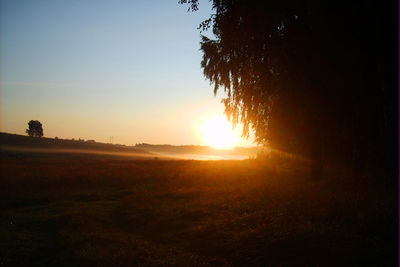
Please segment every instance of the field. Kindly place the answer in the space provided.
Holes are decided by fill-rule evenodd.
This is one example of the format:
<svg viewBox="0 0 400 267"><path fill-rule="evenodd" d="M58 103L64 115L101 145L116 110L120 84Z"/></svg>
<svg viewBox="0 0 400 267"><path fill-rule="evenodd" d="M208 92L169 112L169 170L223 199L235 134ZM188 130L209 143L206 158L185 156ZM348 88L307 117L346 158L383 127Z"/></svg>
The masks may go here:
<svg viewBox="0 0 400 267"><path fill-rule="evenodd" d="M20 153L10 154L3 153L1 162L0 195L0 266L204 266L363 266L367 265L392 266L397 260L397 191L392 182L383 176L378 179L369 177L355 182L345 171L334 168L328 169L321 180L311 180L302 164L285 161L274 162L261 160L227 161L142 160L111 156Z"/></svg>

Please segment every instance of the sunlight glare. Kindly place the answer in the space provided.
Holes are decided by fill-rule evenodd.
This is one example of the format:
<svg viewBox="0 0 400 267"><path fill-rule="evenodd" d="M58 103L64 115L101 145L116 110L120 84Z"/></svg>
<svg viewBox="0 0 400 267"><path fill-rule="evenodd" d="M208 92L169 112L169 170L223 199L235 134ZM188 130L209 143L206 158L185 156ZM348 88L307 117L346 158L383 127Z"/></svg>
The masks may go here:
<svg viewBox="0 0 400 267"><path fill-rule="evenodd" d="M239 135L232 129L232 125L228 121L225 116L217 116L212 118L208 120L202 125L201 129L203 136L204 140L208 146L219 149L232 149L235 145L240 139Z"/></svg>

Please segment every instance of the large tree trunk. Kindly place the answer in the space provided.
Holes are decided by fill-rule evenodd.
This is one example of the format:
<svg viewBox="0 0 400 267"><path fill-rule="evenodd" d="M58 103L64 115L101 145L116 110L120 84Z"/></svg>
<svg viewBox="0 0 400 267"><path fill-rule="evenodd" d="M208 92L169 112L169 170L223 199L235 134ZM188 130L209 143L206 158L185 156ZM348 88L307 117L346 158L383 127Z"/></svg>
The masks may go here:
<svg viewBox="0 0 400 267"><path fill-rule="evenodd" d="M316 179L321 179L322 177L323 164L324 160L323 145L323 141L324 137L321 120L317 119L315 125L314 123L313 128L311 131L312 133L310 141L311 149L311 158L312 162L311 167L311 178Z"/></svg>
<svg viewBox="0 0 400 267"><path fill-rule="evenodd" d="M322 161L316 161L318 162L313 162L312 168L311 171L311 177L314 179L321 179L322 177L322 173L323 165Z"/></svg>

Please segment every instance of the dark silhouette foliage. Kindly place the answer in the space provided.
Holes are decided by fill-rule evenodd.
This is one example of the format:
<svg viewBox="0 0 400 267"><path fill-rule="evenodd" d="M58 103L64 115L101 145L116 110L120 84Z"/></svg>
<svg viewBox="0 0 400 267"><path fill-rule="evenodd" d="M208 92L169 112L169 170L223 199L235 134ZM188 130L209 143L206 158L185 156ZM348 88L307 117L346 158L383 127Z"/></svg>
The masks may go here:
<svg viewBox="0 0 400 267"><path fill-rule="evenodd" d="M320 177L323 164L326 160L352 164L357 175L364 173L365 166L388 167L392 170L396 170L398 124L397 103L398 96L397 65L397 39L396 3L392 1L296 1L292 0L270 1L213 0L213 14L198 27L203 32L212 28L213 38L202 35L201 46L203 57L201 64L205 76L214 86L214 95L221 87L228 96L223 100L227 116L234 124L240 122L244 125L243 134L247 137L252 130L258 143L268 145L274 149L302 156L312 161L313 176ZM180 4L187 3L193 12L199 8L198 0L181 0Z"/></svg>
<svg viewBox="0 0 400 267"><path fill-rule="evenodd" d="M43 135L43 130L41 122L37 120L30 120L28 123L28 129L26 129L26 132L29 136L34 137L42 137Z"/></svg>

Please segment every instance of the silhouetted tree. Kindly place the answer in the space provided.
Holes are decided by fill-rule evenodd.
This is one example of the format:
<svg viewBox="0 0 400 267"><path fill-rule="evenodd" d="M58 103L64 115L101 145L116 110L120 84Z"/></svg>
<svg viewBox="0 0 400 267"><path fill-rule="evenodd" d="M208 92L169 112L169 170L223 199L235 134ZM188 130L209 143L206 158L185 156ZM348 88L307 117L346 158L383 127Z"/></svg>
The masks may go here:
<svg viewBox="0 0 400 267"><path fill-rule="evenodd" d="M43 135L43 131L42 124L37 120L30 120L28 123L28 129L26 129L26 133L30 136L33 137L42 137Z"/></svg>
<svg viewBox="0 0 400 267"><path fill-rule="evenodd" d="M312 161L312 176L317 177L321 176L323 162L328 159L353 161L355 173L361 173L367 162L381 163L391 158L396 158L397 138L397 76L396 65L397 41L396 4L392 1L308 1L286 0L275 1L212 0L214 13L198 27L202 31L212 28L214 39L202 35L201 46L203 57L201 64L205 75L214 85L214 95L222 87L228 96L223 100L228 118L234 123L242 122L245 137L252 129L258 143L267 144L278 150L302 155ZM191 10L198 10L198 0L181 0L180 3L188 3Z"/></svg>

